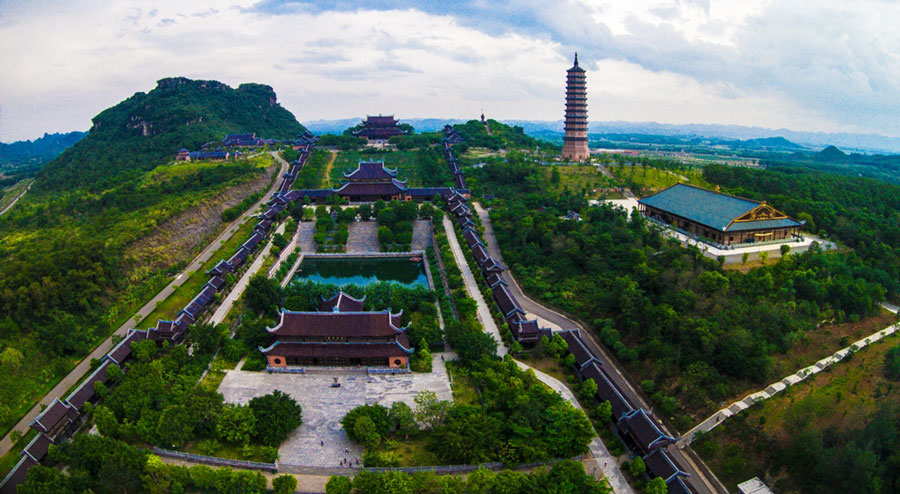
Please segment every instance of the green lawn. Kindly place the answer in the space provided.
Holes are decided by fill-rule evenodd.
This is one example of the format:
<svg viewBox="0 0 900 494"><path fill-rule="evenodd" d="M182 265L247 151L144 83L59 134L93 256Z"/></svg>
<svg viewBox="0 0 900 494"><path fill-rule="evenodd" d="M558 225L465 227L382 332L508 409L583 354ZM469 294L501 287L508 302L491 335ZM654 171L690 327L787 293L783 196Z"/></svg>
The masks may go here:
<svg viewBox="0 0 900 494"><path fill-rule="evenodd" d="M632 185L632 188L640 188L646 193L651 193L679 183L688 183L710 189L715 188L703 179L701 168L692 168L687 170L669 171L650 166L644 167L640 165L628 165L620 166L612 165L607 167L621 184Z"/></svg>

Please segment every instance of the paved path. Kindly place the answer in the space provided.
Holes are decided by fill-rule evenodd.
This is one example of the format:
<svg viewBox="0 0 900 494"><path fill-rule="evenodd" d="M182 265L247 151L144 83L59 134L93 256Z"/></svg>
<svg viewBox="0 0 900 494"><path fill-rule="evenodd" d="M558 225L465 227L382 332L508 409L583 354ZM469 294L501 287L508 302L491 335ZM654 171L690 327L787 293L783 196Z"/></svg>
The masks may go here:
<svg viewBox="0 0 900 494"><path fill-rule="evenodd" d="M248 285L250 280L259 270L272 249L272 238L259 252L251 264L225 298L217 308L213 315L209 318L209 323L215 325L220 324L225 318L230 311L234 304L240 297ZM285 224L281 223L274 233L283 233L285 229Z"/></svg>
<svg viewBox="0 0 900 494"><path fill-rule="evenodd" d="M458 242L452 223L445 215L442 222L455 260L461 271L469 295L477 302L477 316L480 321L487 332L494 337L498 344L497 352L500 357L507 355L507 350L503 342L498 329L483 298L476 281L471 271Z"/></svg>
<svg viewBox="0 0 900 494"><path fill-rule="evenodd" d="M462 273L468 293L477 303L479 318L487 331L498 341L498 355L503 356L507 354L507 350L501 339L495 323L487 305L481 294L476 281L463 255L452 225L449 219L445 215L443 223L454 257ZM634 492L623 475L620 467L616 460L609 452L600 438L596 436L589 446L597 468L601 470L616 494L630 494ZM523 370L533 370L538 380L545 384L580 409L581 405L567 386L556 379L519 361L515 363Z"/></svg>
<svg viewBox="0 0 900 494"><path fill-rule="evenodd" d="M852 351L857 351L890 335L900 330L900 323L896 323L888 327L855 342L851 345L838 351L831 355L820 360L814 364L789 375L777 382L771 384L763 390L750 394L745 397L718 411L686 433L680 438L678 445L690 444L697 432L708 432L722 423L728 418L748 408L754 404L773 397L780 392L838 363Z"/></svg>
<svg viewBox="0 0 900 494"><path fill-rule="evenodd" d="M599 437L595 437L590 444L589 447L597 467L604 475L616 494L633 494L633 490L622 473L621 466L618 462L616 457L613 457ZM537 379L555 391L578 408L582 408L580 404L570 389L558 380L521 362L515 361L522 371L533 370Z"/></svg>
<svg viewBox="0 0 900 494"><path fill-rule="evenodd" d="M618 362L610 357L604 348L596 342L592 333L576 322L526 296L509 270L503 274L509 283L509 288L524 310L565 329L574 328L579 329L585 344L593 353L603 360L610 377L632 403L650 410L651 408L618 366ZM704 472L694 459L692 454L684 450L672 447L667 452L678 458L692 476L701 481L691 481L692 485L702 494L708 494L718 492L728 492L710 472L711 480ZM488 212L481 207L480 203L473 203L473 207L479 216L484 227L484 239L489 254L505 266L492 226ZM673 433L661 422L659 426L670 435L677 436L677 433ZM611 480L611 486L617 481Z"/></svg>
<svg viewBox="0 0 900 494"><path fill-rule="evenodd" d="M164 300L194 272L202 266L222 244L230 238L250 216L254 214L258 207L268 201L273 192L277 190L279 182L277 178L287 172L289 166L287 162L278 157L276 153L271 153L281 165L280 171L266 194L243 215L229 224L221 234L195 257L193 261L168 285L136 312L136 315L127 321L116 330L112 335L123 337L128 330L136 326L136 319L142 319L155 310L157 303ZM105 340L80 362L30 410L20 420L11 430L18 430L24 435L27 431L29 425L42 410L42 406L48 405L56 398L61 396L77 383L90 369L91 359L100 359L113 348L112 336ZM13 443L8 433L0 442L0 456L4 455L9 451Z"/></svg>
<svg viewBox="0 0 900 494"><path fill-rule="evenodd" d="M24 190L7 206L0 212L0 216L4 214L9 210L28 192L33 184L33 179Z"/></svg>

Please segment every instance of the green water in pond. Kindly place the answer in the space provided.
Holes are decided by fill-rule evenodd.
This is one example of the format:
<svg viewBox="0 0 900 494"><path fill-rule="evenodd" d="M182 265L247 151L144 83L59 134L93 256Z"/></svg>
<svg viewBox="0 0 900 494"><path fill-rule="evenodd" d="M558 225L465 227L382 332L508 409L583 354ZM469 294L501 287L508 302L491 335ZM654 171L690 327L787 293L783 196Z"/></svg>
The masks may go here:
<svg viewBox="0 0 900 494"><path fill-rule="evenodd" d="M363 286L379 282L385 282L398 283L408 287L421 286L428 288L428 284L424 266L422 260L414 261L409 258L306 258L301 263L293 279L313 281L318 283L342 286L352 284Z"/></svg>

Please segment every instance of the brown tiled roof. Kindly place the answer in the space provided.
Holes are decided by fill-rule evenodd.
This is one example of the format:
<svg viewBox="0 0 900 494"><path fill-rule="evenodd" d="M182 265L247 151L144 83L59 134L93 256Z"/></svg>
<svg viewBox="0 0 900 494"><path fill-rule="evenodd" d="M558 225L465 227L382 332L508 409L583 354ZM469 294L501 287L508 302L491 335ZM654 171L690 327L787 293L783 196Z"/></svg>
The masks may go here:
<svg viewBox="0 0 900 494"><path fill-rule="evenodd" d="M655 422L651 414L642 408L627 413L621 419L618 425L621 430L629 432L636 445L644 452L647 453L655 448L662 447L675 441L673 438L664 434Z"/></svg>
<svg viewBox="0 0 900 494"><path fill-rule="evenodd" d="M613 420L616 421L625 413L632 411L632 407L606 373L602 366L596 361L592 361L581 370L582 375L585 380L592 378L597 385L598 389L596 396L599 401L609 401L611 406Z"/></svg>
<svg viewBox="0 0 900 494"><path fill-rule="evenodd" d="M2 482L2 486L0 486L0 493L5 494L15 494L16 492L17 485L24 483L29 469L33 466L39 464L29 456L23 455L13 469Z"/></svg>
<svg viewBox="0 0 900 494"><path fill-rule="evenodd" d="M131 343L135 341L140 341L147 334L145 333L133 330L130 330L124 339L117 344L107 355L114 363L121 365L131 352Z"/></svg>
<svg viewBox="0 0 900 494"><path fill-rule="evenodd" d="M356 170L344 173L344 177L352 181L367 180L381 180L388 181L397 175L396 169L390 169L384 166L384 161L360 161Z"/></svg>
<svg viewBox="0 0 900 494"><path fill-rule="evenodd" d="M365 297L361 299L357 299L341 291L337 294L329 299L320 298L319 311L324 312L360 312L363 310Z"/></svg>
<svg viewBox="0 0 900 494"><path fill-rule="evenodd" d="M42 433L38 433L21 452L21 454L29 456L39 463L46 455L52 442L52 441L49 437Z"/></svg>
<svg viewBox="0 0 900 494"><path fill-rule="evenodd" d="M485 278L487 283L489 287L494 288L498 284L508 285L505 279L498 273L493 272L488 274Z"/></svg>
<svg viewBox="0 0 900 494"><path fill-rule="evenodd" d="M562 331L558 334L565 340L568 345L568 352L574 355L575 357L576 366L580 368L592 360L596 359L592 352L585 345L577 331Z"/></svg>
<svg viewBox="0 0 900 494"><path fill-rule="evenodd" d="M656 449L644 457L648 472L652 478L656 477L660 477L669 482L675 476L690 476L664 449Z"/></svg>
<svg viewBox="0 0 900 494"><path fill-rule="evenodd" d="M485 263L490 256L488 254L485 248L481 244L477 244L471 249L474 258L480 267Z"/></svg>
<svg viewBox="0 0 900 494"><path fill-rule="evenodd" d="M524 314L524 312L518 304L518 303L509 291L505 285L499 285L492 290L493 296L499 307L504 317L509 317L512 313L517 312Z"/></svg>
<svg viewBox="0 0 900 494"><path fill-rule="evenodd" d="M393 178L390 182L348 182L333 191L343 196L352 195L360 196L375 195L398 195L406 190L404 185Z"/></svg>
<svg viewBox="0 0 900 494"><path fill-rule="evenodd" d="M68 421L77 416L77 412L57 398L35 418L31 425L31 427L40 432L48 432L54 428L59 422L64 420Z"/></svg>
<svg viewBox="0 0 900 494"><path fill-rule="evenodd" d="M109 365L117 365L108 360L104 360L97 369L92 372L66 399L66 402L77 410L81 410L84 404L92 398L94 394L94 385L97 381L105 383L107 379L106 371Z"/></svg>
<svg viewBox="0 0 900 494"><path fill-rule="evenodd" d="M471 228L467 228L463 233L463 236L469 246L470 249L477 245L482 243L475 230Z"/></svg>
<svg viewBox="0 0 900 494"><path fill-rule="evenodd" d="M273 328L267 328L270 333L276 336L328 337L328 336L357 338L394 336L404 330L395 324L399 322L400 314L392 314L388 311L370 312L302 312L283 311L280 315L280 323Z"/></svg>

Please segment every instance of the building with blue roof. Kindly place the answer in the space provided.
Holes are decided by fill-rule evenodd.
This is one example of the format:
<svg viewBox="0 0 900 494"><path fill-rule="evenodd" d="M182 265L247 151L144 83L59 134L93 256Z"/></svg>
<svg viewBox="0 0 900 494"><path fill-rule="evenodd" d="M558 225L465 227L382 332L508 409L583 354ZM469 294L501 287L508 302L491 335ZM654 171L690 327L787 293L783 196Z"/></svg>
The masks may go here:
<svg viewBox="0 0 900 494"><path fill-rule="evenodd" d="M638 208L645 216L663 222L688 233L722 245L731 245L784 240L788 241L799 235L799 229L805 223L794 219L765 203L738 197L686 184L679 183L638 201Z"/></svg>

